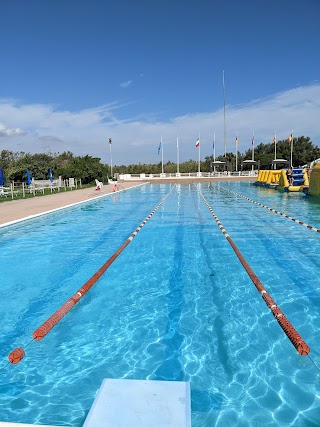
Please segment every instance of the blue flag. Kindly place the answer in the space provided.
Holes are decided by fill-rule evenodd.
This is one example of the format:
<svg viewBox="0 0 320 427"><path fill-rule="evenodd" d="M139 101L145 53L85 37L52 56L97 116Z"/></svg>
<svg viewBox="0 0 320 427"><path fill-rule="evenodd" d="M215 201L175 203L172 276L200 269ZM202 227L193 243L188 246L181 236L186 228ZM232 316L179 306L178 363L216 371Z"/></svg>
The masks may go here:
<svg viewBox="0 0 320 427"><path fill-rule="evenodd" d="M160 154L161 148L161 141L158 148L158 156Z"/></svg>
<svg viewBox="0 0 320 427"><path fill-rule="evenodd" d="M30 174L30 172L27 168L26 170L27 180L27 185L31 185L32 181Z"/></svg>
<svg viewBox="0 0 320 427"><path fill-rule="evenodd" d="M214 140L212 145L213 151L214 149L214 145L215 147Z"/></svg>
<svg viewBox="0 0 320 427"><path fill-rule="evenodd" d="M3 170L0 166L0 186L4 186L4 177Z"/></svg>

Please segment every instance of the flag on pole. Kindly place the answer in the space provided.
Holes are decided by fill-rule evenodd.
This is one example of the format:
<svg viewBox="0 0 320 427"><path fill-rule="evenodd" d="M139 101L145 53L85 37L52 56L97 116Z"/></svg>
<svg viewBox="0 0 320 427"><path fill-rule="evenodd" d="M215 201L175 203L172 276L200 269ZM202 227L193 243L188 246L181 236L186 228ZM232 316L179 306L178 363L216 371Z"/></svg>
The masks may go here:
<svg viewBox="0 0 320 427"><path fill-rule="evenodd" d="M254 135L252 138L252 147L254 147Z"/></svg>
<svg viewBox="0 0 320 427"><path fill-rule="evenodd" d="M198 138L195 145L197 147L201 146L200 145L200 139Z"/></svg>
<svg viewBox="0 0 320 427"><path fill-rule="evenodd" d="M235 144L236 146L238 143L238 137L236 135Z"/></svg>
<svg viewBox="0 0 320 427"><path fill-rule="evenodd" d="M161 141L159 144L158 151L158 156L160 154L161 148Z"/></svg>
<svg viewBox="0 0 320 427"><path fill-rule="evenodd" d="M292 134L287 138L287 142L291 143L293 139Z"/></svg>
<svg viewBox="0 0 320 427"><path fill-rule="evenodd" d="M30 172L27 168L26 170L27 180L27 185L29 185L32 183L31 174L30 176ZM1 173L0 175L0 182L1 180ZM0 185L4 185L4 180L3 183ZM2 173L2 168L1 171Z"/></svg>
<svg viewBox="0 0 320 427"><path fill-rule="evenodd" d="M274 135L272 142L272 144L275 144L276 142L276 135Z"/></svg>
<svg viewBox="0 0 320 427"><path fill-rule="evenodd" d="M215 146L214 140L212 145L213 151Z"/></svg>
<svg viewBox="0 0 320 427"><path fill-rule="evenodd" d="M112 144L112 140L113 139L109 138L109 144Z"/></svg>

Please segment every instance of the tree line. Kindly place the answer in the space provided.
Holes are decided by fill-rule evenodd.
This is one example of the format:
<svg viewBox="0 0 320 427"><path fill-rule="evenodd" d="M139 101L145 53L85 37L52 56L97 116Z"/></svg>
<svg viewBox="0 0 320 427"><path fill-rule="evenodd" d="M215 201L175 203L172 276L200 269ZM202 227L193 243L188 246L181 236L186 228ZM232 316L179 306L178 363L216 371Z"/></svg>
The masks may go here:
<svg viewBox="0 0 320 427"><path fill-rule="evenodd" d="M29 169L31 176L40 180L49 179L49 169L52 169L53 177L65 179L72 177L81 178L83 184L93 183L96 178L104 182L110 177L110 166L102 163L100 157L84 156L76 156L69 151L57 154L53 153L48 154L44 153L33 154L22 152L15 152L8 150L1 150L0 165L3 169L6 181L26 182L26 169ZM320 148L312 143L309 137L293 138L293 166L303 166L320 157ZM115 166L112 169L113 174L159 174L162 170L162 163L148 164L143 163ZM271 143L267 144L260 143L254 147L254 160L260 161L260 169L269 169L275 154L275 145ZM225 157L220 154L215 160L226 162L225 165L216 167L216 171L235 170L236 164L236 155L232 152L228 152ZM276 142L277 158L289 160L291 155L291 143L286 140ZM198 172L198 161L190 160L179 164L179 173ZM201 172L210 172L212 168L213 155L208 155L200 164ZM237 160L239 171L243 160L252 160L252 149L248 149L243 153L238 152ZM177 173L177 163L169 161L164 164L164 173Z"/></svg>
<svg viewBox="0 0 320 427"><path fill-rule="evenodd" d="M53 174L53 178L56 179L60 176L64 179L72 177L77 178L81 178L83 184L93 183L97 179L107 179L110 167L101 163L101 159L97 157L93 157L88 155L84 156L75 156L69 151L57 154L53 153L48 154L44 153L33 154L22 152L15 152L7 150L2 150L0 156L0 165L3 169L5 180L7 182L15 181L16 182L25 182L27 178L26 175L26 169L28 169L31 176L38 180L49 180L49 170L51 169Z"/></svg>

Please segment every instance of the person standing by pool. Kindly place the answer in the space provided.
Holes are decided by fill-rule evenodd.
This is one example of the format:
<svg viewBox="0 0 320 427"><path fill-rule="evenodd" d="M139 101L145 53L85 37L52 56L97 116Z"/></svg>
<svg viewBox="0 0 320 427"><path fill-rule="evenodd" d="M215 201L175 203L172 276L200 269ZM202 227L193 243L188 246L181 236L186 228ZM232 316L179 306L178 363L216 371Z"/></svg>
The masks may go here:
<svg viewBox="0 0 320 427"><path fill-rule="evenodd" d="M293 175L293 170L291 166L290 169L289 167L286 173L289 184L289 185L293 185L294 180Z"/></svg>

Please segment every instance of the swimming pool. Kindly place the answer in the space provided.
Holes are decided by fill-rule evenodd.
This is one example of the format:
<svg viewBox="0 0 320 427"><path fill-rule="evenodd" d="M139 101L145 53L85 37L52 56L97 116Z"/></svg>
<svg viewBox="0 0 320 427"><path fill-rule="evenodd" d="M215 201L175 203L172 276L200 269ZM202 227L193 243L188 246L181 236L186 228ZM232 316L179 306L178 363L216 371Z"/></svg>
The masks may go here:
<svg viewBox="0 0 320 427"><path fill-rule="evenodd" d="M34 331L96 272L172 189L172 184L146 185L2 230L0 234L1 252L1 277L0 294L2 321L0 353L0 369L7 364L7 355L16 347L25 348L26 356L18 365L7 365L0 374L0 421L20 422L81 427L103 378L183 380L191 382L192 426L315 426L320 424L319 373L309 358L299 355L272 315L241 265L199 194L200 189L227 231L270 294L311 348L310 356L319 365L320 297L320 235L235 195L238 193L320 228L320 205L316 200L294 193L282 194L244 182L222 182L193 185L177 185L159 209L91 290L42 341L30 343Z"/></svg>

